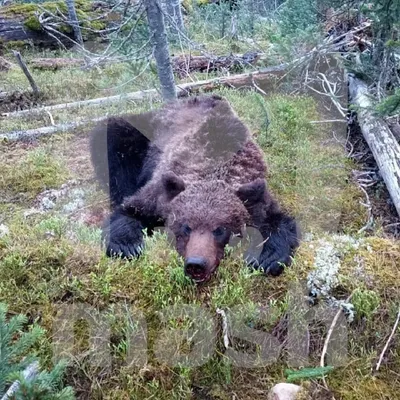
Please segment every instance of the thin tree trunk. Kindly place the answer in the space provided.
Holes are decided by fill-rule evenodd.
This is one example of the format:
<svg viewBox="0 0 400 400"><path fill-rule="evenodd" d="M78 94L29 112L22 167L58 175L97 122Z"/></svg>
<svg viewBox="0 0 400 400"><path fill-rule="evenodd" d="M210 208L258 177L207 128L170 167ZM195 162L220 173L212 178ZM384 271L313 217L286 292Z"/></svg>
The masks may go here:
<svg viewBox="0 0 400 400"><path fill-rule="evenodd" d="M66 4L68 9L68 15L69 23L72 27L73 28L74 36L75 41L81 45L83 45L83 40L81 30L80 28L78 19L75 6L75 1L73 0L66 0Z"/></svg>
<svg viewBox="0 0 400 400"><path fill-rule="evenodd" d="M168 44L163 15L160 3L156 0L146 0L146 10L149 27L157 69L160 82L162 96L164 100L172 100L176 98L176 91L172 67L169 53Z"/></svg>
<svg viewBox="0 0 400 400"><path fill-rule="evenodd" d="M30 84L35 96L38 97L39 95L39 89L32 76L21 56L21 55L18 51L12 50L13 54L16 58L18 63L28 80Z"/></svg>
<svg viewBox="0 0 400 400"><path fill-rule="evenodd" d="M238 40L237 25L237 10L233 10L231 16L231 40L236 41Z"/></svg>
<svg viewBox="0 0 400 400"><path fill-rule="evenodd" d="M227 16L226 13L225 5L222 5L222 20L221 24L220 37L221 39L225 37L226 23Z"/></svg>
<svg viewBox="0 0 400 400"><path fill-rule="evenodd" d="M178 35L179 33L184 31L184 26L180 0L166 0L166 10L170 19L170 21L168 21L168 25L170 26L170 30L174 35Z"/></svg>
<svg viewBox="0 0 400 400"><path fill-rule="evenodd" d="M248 0L247 2L247 6L249 14L249 22L251 35L254 35L254 23L256 16L255 8L256 8L255 0Z"/></svg>

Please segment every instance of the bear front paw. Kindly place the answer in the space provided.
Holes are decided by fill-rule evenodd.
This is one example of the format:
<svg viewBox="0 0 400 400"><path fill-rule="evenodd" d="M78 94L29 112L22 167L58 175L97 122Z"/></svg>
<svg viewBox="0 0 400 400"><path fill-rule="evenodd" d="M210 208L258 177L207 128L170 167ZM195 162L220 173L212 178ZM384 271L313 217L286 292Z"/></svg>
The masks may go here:
<svg viewBox="0 0 400 400"><path fill-rule="evenodd" d="M131 259L139 256L143 250L143 235L142 231L143 227L139 221L122 214L117 211L107 220L103 226L102 239L103 243L105 244L107 257L118 257Z"/></svg>
<svg viewBox="0 0 400 400"><path fill-rule="evenodd" d="M278 276L283 272L286 265L285 263L277 261L273 261L275 262L270 262L269 264L263 263L262 262L259 268L263 270L265 274L268 274L274 276Z"/></svg>
<svg viewBox="0 0 400 400"><path fill-rule="evenodd" d="M248 259L248 265L256 270L259 270L266 274L274 276L279 276L284 270L286 266L290 265L290 259L271 259L270 257L266 258L260 257L259 261L253 258L250 262Z"/></svg>
<svg viewBox="0 0 400 400"><path fill-rule="evenodd" d="M113 241L109 241L111 242L106 243L106 255L109 257L115 257L113 258L119 257L125 259L132 259L138 257L142 253L143 249L143 242L135 243L120 243Z"/></svg>

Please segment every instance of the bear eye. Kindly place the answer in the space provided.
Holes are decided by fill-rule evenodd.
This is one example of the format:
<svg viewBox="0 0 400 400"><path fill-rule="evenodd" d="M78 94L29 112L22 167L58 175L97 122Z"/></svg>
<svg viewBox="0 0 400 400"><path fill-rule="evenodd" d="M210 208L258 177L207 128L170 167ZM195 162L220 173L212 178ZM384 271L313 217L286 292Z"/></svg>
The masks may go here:
<svg viewBox="0 0 400 400"><path fill-rule="evenodd" d="M226 228L224 227L220 227L216 228L213 232L213 235L217 238L219 238L225 235L226 231Z"/></svg>
<svg viewBox="0 0 400 400"><path fill-rule="evenodd" d="M190 235L190 234L192 231L192 229L186 224L185 223L182 227L182 233L185 235Z"/></svg>

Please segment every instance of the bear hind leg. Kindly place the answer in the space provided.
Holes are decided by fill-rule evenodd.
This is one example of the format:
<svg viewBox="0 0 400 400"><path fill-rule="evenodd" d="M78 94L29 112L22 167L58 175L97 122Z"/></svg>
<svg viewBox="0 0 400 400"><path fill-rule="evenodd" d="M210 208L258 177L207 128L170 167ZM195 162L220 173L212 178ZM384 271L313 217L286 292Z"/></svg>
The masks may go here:
<svg viewBox="0 0 400 400"><path fill-rule="evenodd" d="M142 186L146 183L144 178L143 170L150 147L151 141L124 118L118 118L110 117L106 123L99 124L92 134L90 144L91 156L96 176L106 191L109 191L110 200L113 207L119 206L122 202L124 198L132 195ZM151 178L151 171L147 171L146 177Z"/></svg>

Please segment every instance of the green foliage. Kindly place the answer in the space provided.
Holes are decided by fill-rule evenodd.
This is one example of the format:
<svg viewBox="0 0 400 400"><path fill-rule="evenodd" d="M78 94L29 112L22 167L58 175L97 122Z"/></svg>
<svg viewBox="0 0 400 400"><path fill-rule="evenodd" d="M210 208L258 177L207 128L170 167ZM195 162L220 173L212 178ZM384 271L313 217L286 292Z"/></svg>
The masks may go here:
<svg viewBox="0 0 400 400"><path fill-rule="evenodd" d="M279 24L283 35L294 35L312 30L318 25L317 2L316 0L287 0L284 4L279 12Z"/></svg>
<svg viewBox="0 0 400 400"><path fill-rule="evenodd" d="M368 321L372 316L378 309L380 304L380 297L375 291L371 290L363 289L359 288L354 291L352 298L352 303L356 312L357 317L361 318L365 317Z"/></svg>
<svg viewBox="0 0 400 400"><path fill-rule="evenodd" d="M399 24L400 20L400 0L374 0L362 6L362 10L367 16L373 20L376 34L380 32L385 32L385 34L390 34L392 29ZM386 40L390 39L388 36Z"/></svg>
<svg viewBox="0 0 400 400"><path fill-rule="evenodd" d="M39 373L31 379L26 379L23 374L23 370L36 360L33 347L45 333L43 329L36 325L32 326L29 330L24 332L23 330L28 321L24 315L16 315L7 321L7 307L4 303L0 303L0 396L4 395L10 383L16 381L20 382L19 388L12 398L16 400L71 400L75 398L71 387L62 388L62 379L66 366L64 362L58 363L50 372L44 371Z"/></svg>
<svg viewBox="0 0 400 400"><path fill-rule="evenodd" d="M390 95L384 99L376 106L376 110L380 115L385 116L389 116L394 115L398 113L400 109L400 89L396 89L394 93L395 94Z"/></svg>
<svg viewBox="0 0 400 400"><path fill-rule="evenodd" d="M29 16L24 22L24 26L31 30L35 30L37 31L41 30L41 26L39 21L37 17L35 16Z"/></svg>
<svg viewBox="0 0 400 400"><path fill-rule="evenodd" d="M21 371L10 375L10 380L14 381L18 380L20 384L19 390L15 394L13 399L18 400L71 400L75 399L74 392L70 386L63 388L63 378L67 365L65 362L61 361L49 372L45 371L41 371L33 380L27 380Z"/></svg>
<svg viewBox="0 0 400 400"><path fill-rule="evenodd" d="M17 372L23 369L33 361L32 355L27 356L28 352L32 347L45 332L40 327L36 326L27 332L22 332L23 327L27 322L27 318L22 315L13 316L8 322L6 318L8 309L4 303L0 303L0 396L4 395L6 387L10 374Z"/></svg>

